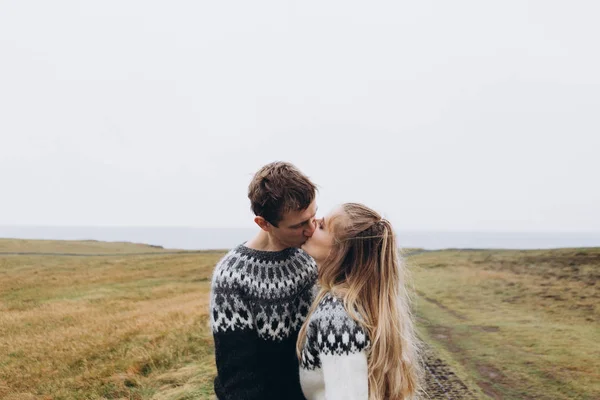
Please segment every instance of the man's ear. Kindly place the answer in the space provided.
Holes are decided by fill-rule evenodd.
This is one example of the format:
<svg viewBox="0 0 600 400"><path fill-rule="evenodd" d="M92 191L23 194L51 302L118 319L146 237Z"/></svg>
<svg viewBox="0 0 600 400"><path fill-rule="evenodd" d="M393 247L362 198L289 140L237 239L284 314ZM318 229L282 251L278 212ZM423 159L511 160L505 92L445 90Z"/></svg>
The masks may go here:
<svg viewBox="0 0 600 400"><path fill-rule="evenodd" d="M254 221L263 231L270 232L270 231L272 228L272 226L267 220L260 216L256 216L254 219Z"/></svg>

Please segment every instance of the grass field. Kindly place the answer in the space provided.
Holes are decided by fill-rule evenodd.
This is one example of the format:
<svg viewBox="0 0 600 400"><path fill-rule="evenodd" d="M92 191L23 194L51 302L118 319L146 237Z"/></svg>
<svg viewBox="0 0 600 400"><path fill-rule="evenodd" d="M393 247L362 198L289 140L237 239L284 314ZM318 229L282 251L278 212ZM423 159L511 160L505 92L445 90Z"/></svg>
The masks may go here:
<svg viewBox="0 0 600 400"><path fill-rule="evenodd" d="M34 255L0 255L0 398L9 400L24 399L211 399L214 370L212 340L208 325L208 294L212 268L223 252L170 253L154 247L122 243L0 240L0 252L55 252L82 256ZM460 251L426 252L408 257L418 295L416 304L420 333L465 380L490 397L508 399L600 399L600 350L599 299L600 249L543 251Z"/></svg>
<svg viewBox="0 0 600 400"><path fill-rule="evenodd" d="M476 383L489 397L503 399L600 399L600 288L598 284L600 276L600 249L566 249L537 251L445 251L421 253L408 258L414 270L414 282L418 295L418 313L421 332L450 363Z"/></svg>
<svg viewBox="0 0 600 400"><path fill-rule="evenodd" d="M163 254L158 251L156 255L74 256L0 256L0 399L85 399L116 398L139 399L152 398L163 399L208 398L212 390L211 377L214 373L212 339L208 326L207 312L211 270L223 253ZM105 252L144 253L157 250L144 245L110 244L97 243L92 249L89 242L78 243L62 242L59 248L60 253L96 253L103 248ZM32 241L29 246L21 241L18 251L47 250L47 244ZM2 251L13 251L5 246Z"/></svg>

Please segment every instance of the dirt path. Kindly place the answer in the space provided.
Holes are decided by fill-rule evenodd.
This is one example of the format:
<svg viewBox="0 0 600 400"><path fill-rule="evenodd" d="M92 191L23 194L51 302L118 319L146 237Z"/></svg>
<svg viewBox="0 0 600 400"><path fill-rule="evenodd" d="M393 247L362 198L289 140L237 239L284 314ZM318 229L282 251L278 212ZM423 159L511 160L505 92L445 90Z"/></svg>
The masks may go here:
<svg viewBox="0 0 600 400"><path fill-rule="evenodd" d="M427 393L423 398L435 400L477 400L478 398L455 374L446 363L439 358L432 349L426 347L424 356L425 358L425 389Z"/></svg>
<svg viewBox="0 0 600 400"><path fill-rule="evenodd" d="M478 396L463 383L443 360L439 358L433 349L426 347L424 350L425 374L425 385L426 395L423 396L424 399L438 400L477 400ZM406 257L432 251L420 249L409 252L402 256ZM424 297L424 293L419 293L420 296ZM426 298L426 300L433 301L430 299Z"/></svg>

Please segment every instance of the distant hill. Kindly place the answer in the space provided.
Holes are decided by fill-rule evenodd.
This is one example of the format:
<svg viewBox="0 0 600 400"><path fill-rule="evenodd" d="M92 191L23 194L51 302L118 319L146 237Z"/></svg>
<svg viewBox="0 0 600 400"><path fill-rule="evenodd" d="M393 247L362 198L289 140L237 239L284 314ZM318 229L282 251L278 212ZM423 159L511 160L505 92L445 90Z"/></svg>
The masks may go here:
<svg viewBox="0 0 600 400"><path fill-rule="evenodd" d="M76 241L62 240L42 240L20 239L4 239L0 238L0 253L59 253L82 254L101 254L105 253L109 254L134 253L166 253L176 251L172 249L166 250L159 246L136 243L124 242L106 242L91 240Z"/></svg>

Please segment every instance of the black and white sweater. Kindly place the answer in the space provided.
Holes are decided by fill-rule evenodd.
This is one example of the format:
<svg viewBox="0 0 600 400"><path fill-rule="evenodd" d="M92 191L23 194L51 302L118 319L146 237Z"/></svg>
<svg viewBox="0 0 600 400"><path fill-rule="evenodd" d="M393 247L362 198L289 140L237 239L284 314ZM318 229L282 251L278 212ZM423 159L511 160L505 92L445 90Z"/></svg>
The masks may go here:
<svg viewBox="0 0 600 400"><path fill-rule="evenodd" d="M299 367L295 349L298 333L309 311L313 297L313 289L317 275L316 265L313 259L300 249L289 248L279 252L257 251L240 244L220 260L213 274L211 292L211 324L215 346L215 355L218 374L213 385L218 399L248 400L253 399L304 399L299 382Z"/></svg>
<svg viewBox="0 0 600 400"><path fill-rule="evenodd" d="M300 373L301 385L307 400L368 400L368 372L367 355L370 345L368 334L360 325L349 316L341 300L328 293L319 303L309 320L306 339L301 356L301 366Z"/></svg>

